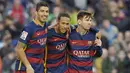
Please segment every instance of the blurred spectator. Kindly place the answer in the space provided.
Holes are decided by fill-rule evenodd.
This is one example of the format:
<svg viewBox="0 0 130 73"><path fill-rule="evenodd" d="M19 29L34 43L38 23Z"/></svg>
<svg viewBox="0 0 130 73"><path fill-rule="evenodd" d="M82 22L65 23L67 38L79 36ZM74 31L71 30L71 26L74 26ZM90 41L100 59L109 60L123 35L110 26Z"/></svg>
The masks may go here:
<svg viewBox="0 0 130 73"><path fill-rule="evenodd" d="M124 37L125 35L125 40L127 44L130 43L130 31L126 31Z"/></svg>
<svg viewBox="0 0 130 73"><path fill-rule="evenodd" d="M14 68L11 67L15 61L16 60L16 56L14 50L13 50L3 58L3 69L2 67L3 71L2 73L13 73L14 72Z"/></svg>
<svg viewBox="0 0 130 73"><path fill-rule="evenodd" d="M118 51L123 50L127 51L127 45L125 40L124 42L124 37L122 32L119 32L117 37L118 38L114 40L113 43L112 43L115 48L116 52L120 52Z"/></svg>
<svg viewBox="0 0 130 73"><path fill-rule="evenodd" d="M75 7L75 2L74 1L76 0L61 0L61 3L69 8L71 8Z"/></svg>
<svg viewBox="0 0 130 73"><path fill-rule="evenodd" d="M118 8L120 9L124 9L125 7L123 0L118 0L117 5L118 3Z"/></svg>
<svg viewBox="0 0 130 73"><path fill-rule="evenodd" d="M127 30L128 30L130 25L129 26L129 21L125 14L122 10L120 10L117 17L114 19L115 23L114 24L118 27L119 31L123 32Z"/></svg>
<svg viewBox="0 0 130 73"><path fill-rule="evenodd" d="M87 8L87 0L74 0L75 4L75 7L77 7L82 10L82 9L86 10Z"/></svg>
<svg viewBox="0 0 130 73"><path fill-rule="evenodd" d="M14 0L13 6L11 12L9 14L17 21L21 23L19 24L24 24L25 17L24 14L24 9L20 2L22 1L18 0Z"/></svg>
<svg viewBox="0 0 130 73"><path fill-rule="evenodd" d="M48 21L49 25L50 24L49 28L53 27L56 23L56 19L58 16L58 15L61 11L60 10L60 6L55 6L53 10L53 13L49 14Z"/></svg>
<svg viewBox="0 0 130 73"><path fill-rule="evenodd" d="M0 43L2 39L5 32L5 28L3 23L1 21L0 24Z"/></svg>
<svg viewBox="0 0 130 73"><path fill-rule="evenodd" d="M101 34L107 38L109 42L109 45L112 45L113 40L117 38L118 31L117 27L111 24L109 20L105 19L104 19L102 24L101 27L102 27L101 30Z"/></svg>
<svg viewBox="0 0 130 73"><path fill-rule="evenodd" d="M2 73L2 60L0 55L0 73Z"/></svg>
<svg viewBox="0 0 130 73"><path fill-rule="evenodd" d="M118 73L126 73L124 72L125 70L124 66L126 61L125 60L126 54L125 56L125 51L121 50L120 50L118 54L118 64L117 69Z"/></svg>
<svg viewBox="0 0 130 73"><path fill-rule="evenodd" d="M3 46L0 51L0 54L2 58L7 55L10 51L11 49L10 50L11 44L11 40L12 42L11 35L7 30L6 33L5 33L3 38L2 39L2 43L4 43Z"/></svg>
<svg viewBox="0 0 130 73"><path fill-rule="evenodd" d="M4 9L6 6L6 0L0 0L0 13L2 13L3 15Z"/></svg>
<svg viewBox="0 0 130 73"><path fill-rule="evenodd" d="M101 24L102 20L105 18L110 20L112 17L109 6L109 0L100 0L97 4L96 2L95 15L96 19L98 24Z"/></svg>
<svg viewBox="0 0 130 73"><path fill-rule="evenodd" d="M102 66L103 60L107 58L108 57L108 53L107 49L103 48L103 53L101 57L96 59L95 62L95 68L96 66L97 73L103 73L102 70Z"/></svg>
<svg viewBox="0 0 130 73"><path fill-rule="evenodd" d="M130 17L130 0L123 0L124 3L126 8L127 15Z"/></svg>
<svg viewBox="0 0 130 73"><path fill-rule="evenodd" d="M109 4L110 9L112 16L113 17L117 17L117 13L119 12L118 4L114 1L110 1Z"/></svg>
<svg viewBox="0 0 130 73"><path fill-rule="evenodd" d="M12 73L11 69L10 69L13 61L14 63L15 60L15 55L14 51L13 53L14 49L11 45L12 39L11 40L11 35L7 30L3 37L1 42L3 43L3 46L0 50L0 55L2 59L2 63L3 61L2 65L3 63L2 72L3 73Z"/></svg>
<svg viewBox="0 0 130 73"><path fill-rule="evenodd" d="M108 57L103 60L102 67L102 72L105 73L115 73L116 72L116 68L118 63L118 60L116 58L116 52L114 47L112 46L110 46L108 50Z"/></svg>
<svg viewBox="0 0 130 73"><path fill-rule="evenodd" d="M12 17L8 16L5 18L5 30L7 30L11 33L12 39L19 37L21 29L22 29L22 25L17 24L16 22L16 25Z"/></svg>
<svg viewBox="0 0 130 73"><path fill-rule="evenodd" d="M123 73L130 73L130 42L129 44L129 51L127 51L127 55L125 59L125 64L124 69L125 67L125 72Z"/></svg>

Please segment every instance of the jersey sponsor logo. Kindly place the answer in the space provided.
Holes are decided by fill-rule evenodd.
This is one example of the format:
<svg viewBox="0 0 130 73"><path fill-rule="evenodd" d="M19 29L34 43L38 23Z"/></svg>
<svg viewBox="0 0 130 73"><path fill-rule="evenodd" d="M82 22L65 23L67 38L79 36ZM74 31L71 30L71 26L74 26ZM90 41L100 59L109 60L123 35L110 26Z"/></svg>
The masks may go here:
<svg viewBox="0 0 130 73"><path fill-rule="evenodd" d="M90 55L90 52L89 51L85 51L81 50L80 51L78 50L74 50L73 53L75 56L80 57L90 57L89 53Z"/></svg>
<svg viewBox="0 0 130 73"><path fill-rule="evenodd" d="M63 43L56 46L57 51L58 50L64 50L66 46L66 43Z"/></svg>
<svg viewBox="0 0 130 73"><path fill-rule="evenodd" d="M28 32L24 31L23 31L21 36L19 37L24 40L27 38Z"/></svg>
<svg viewBox="0 0 130 73"><path fill-rule="evenodd" d="M45 45L46 43L47 38L43 38L36 41L41 45Z"/></svg>

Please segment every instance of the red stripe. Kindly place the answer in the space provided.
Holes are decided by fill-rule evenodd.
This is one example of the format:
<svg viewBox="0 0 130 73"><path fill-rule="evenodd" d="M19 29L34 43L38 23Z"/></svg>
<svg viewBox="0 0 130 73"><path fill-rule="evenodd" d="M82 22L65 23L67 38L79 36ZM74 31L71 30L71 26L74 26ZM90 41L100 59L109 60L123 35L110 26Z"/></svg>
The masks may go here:
<svg viewBox="0 0 130 73"><path fill-rule="evenodd" d="M62 38L56 37L51 37L53 38L49 39L50 42L54 42L59 41L68 40L66 38Z"/></svg>
<svg viewBox="0 0 130 73"><path fill-rule="evenodd" d="M93 45L94 42L93 41L81 40L71 40L69 41L71 45L82 46L89 46Z"/></svg>
<svg viewBox="0 0 130 73"><path fill-rule="evenodd" d="M62 60L54 64L47 64L47 68L55 67L59 67L58 66L66 63L66 59Z"/></svg>
<svg viewBox="0 0 130 73"><path fill-rule="evenodd" d="M91 71L82 71L71 69L70 68L64 73L94 73Z"/></svg>
<svg viewBox="0 0 130 73"><path fill-rule="evenodd" d="M35 32L33 36L34 38L45 34L47 33L47 29L44 30Z"/></svg>
<svg viewBox="0 0 130 73"><path fill-rule="evenodd" d="M27 58L30 63L32 63L43 64L44 60L43 62L43 59L39 58L41 59L37 58L27 57L29 58Z"/></svg>
<svg viewBox="0 0 130 73"><path fill-rule="evenodd" d="M29 44L39 44L38 41L39 40L29 40ZM48 38L40 38L42 39L38 39L44 42L46 42L46 39Z"/></svg>
<svg viewBox="0 0 130 73"><path fill-rule="evenodd" d="M57 54L49 54L47 55L47 59L58 59L65 55L65 51L61 52L63 53Z"/></svg>
<svg viewBox="0 0 130 73"><path fill-rule="evenodd" d="M27 48L25 52L27 53L40 54L44 53L44 50L46 49L42 48Z"/></svg>
<svg viewBox="0 0 130 73"><path fill-rule="evenodd" d="M26 73L26 71L15 71L15 73Z"/></svg>
<svg viewBox="0 0 130 73"><path fill-rule="evenodd" d="M56 46L48 46L48 50L56 50Z"/></svg>
<svg viewBox="0 0 130 73"><path fill-rule="evenodd" d="M82 61L78 61L70 60L70 64L73 64L77 66L92 66L93 65L92 61L85 61L87 62Z"/></svg>

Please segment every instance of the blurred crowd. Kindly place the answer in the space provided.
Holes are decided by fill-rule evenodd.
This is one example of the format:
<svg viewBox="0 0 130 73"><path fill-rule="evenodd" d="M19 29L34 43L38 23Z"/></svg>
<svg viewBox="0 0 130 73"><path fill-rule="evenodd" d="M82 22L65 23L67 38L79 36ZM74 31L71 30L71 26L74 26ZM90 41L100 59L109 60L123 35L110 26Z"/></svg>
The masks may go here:
<svg viewBox="0 0 130 73"><path fill-rule="evenodd" d="M76 16L79 10L86 10L93 13L94 14L93 25L95 27L99 28L102 35L101 39L103 43L102 48L103 46L103 53L102 57L95 59L94 63L94 67L93 69L94 73L130 73L130 0L0 0L0 73L13 73L15 68L15 64L16 56L14 49L17 43L17 40L24 25L31 21L35 16L35 5L40 1L47 1L50 7L50 14L48 18L48 21L50 25L49 27L53 27L56 22L56 19L59 13L62 12L67 12L70 14L71 18L71 25L75 25L77 22L77 18Z"/></svg>

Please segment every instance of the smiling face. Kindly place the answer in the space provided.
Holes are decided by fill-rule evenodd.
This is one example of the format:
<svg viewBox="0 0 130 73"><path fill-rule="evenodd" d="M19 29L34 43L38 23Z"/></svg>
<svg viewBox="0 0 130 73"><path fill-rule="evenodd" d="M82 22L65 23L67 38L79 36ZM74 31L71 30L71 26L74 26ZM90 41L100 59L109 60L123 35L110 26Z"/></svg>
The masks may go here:
<svg viewBox="0 0 130 73"><path fill-rule="evenodd" d="M59 21L59 29L61 33L65 33L68 29L69 31L70 23L69 25L70 19L71 18L65 17L61 17Z"/></svg>
<svg viewBox="0 0 130 73"><path fill-rule="evenodd" d="M37 12L36 10L37 17L39 21L43 23L47 21L49 13L49 8L45 6L41 6Z"/></svg>
<svg viewBox="0 0 130 73"><path fill-rule="evenodd" d="M78 21L77 19L78 22L78 27L79 25L82 29L86 30L89 30L91 28L92 24L92 20L93 14L89 12L85 11L80 11L77 16Z"/></svg>
<svg viewBox="0 0 130 73"><path fill-rule="evenodd" d="M84 28L85 30L89 30L91 28L92 24L91 20L93 19L89 16L86 16L86 14L83 18L78 20L78 24Z"/></svg>

